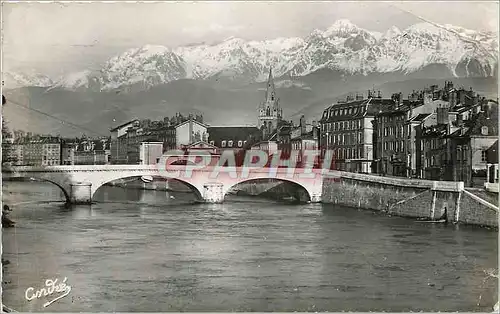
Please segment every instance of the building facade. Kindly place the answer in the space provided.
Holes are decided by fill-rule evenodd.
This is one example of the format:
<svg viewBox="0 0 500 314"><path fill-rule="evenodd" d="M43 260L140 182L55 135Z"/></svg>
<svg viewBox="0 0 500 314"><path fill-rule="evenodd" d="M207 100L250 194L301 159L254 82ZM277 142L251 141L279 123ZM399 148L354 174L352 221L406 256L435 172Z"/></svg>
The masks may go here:
<svg viewBox="0 0 500 314"><path fill-rule="evenodd" d="M111 130L111 150L112 154L111 159L113 163L124 164L137 164L142 163L141 150L141 143L148 142L162 142L162 148L163 152L170 150L180 149L182 146L189 145L198 141L208 139L207 125L203 123L203 115L191 115L186 116L179 113L170 118L166 117L162 120L156 121L152 121L148 119L141 120L135 119L119 126Z"/></svg>
<svg viewBox="0 0 500 314"><path fill-rule="evenodd" d="M140 152L139 154L140 164L147 165L158 164L160 161L160 159L163 154L163 142L141 142L140 145Z"/></svg>
<svg viewBox="0 0 500 314"><path fill-rule="evenodd" d="M363 95L356 95L355 101L353 97L348 97L345 102L340 102L329 107L324 111L320 121L321 129L320 147L323 157L327 151L333 153L335 161L335 169L345 171L368 173L372 173L372 164L374 160L374 155L373 136L374 138L373 121L375 116L381 112L390 110L394 105L394 100L390 99L383 99L380 92L375 98L375 91L368 91L368 99L363 99Z"/></svg>
<svg viewBox="0 0 500 314"><path fill-rule="evenodd" d="M209 126L192 118L189 118L188 120L175 125L175 134L176 142L175 146L178 148L184 145L189 145L201 141L207 141L209 137L207 130L208 127Z"/></svg>
<svg viewBox="0 0 500 314"><path fill-rule="evenodd" d="M40 138L28 140L21 144L23 145L22 151L23 155L22 159L23 165L32 166L46 166L61 165L61 139L57 137L40 137Z"/></svg>
<svg viewBox="0 0 500 314"><path fill-rule="evenodd" d="M128 150L128 142L127 133L128 129L134 126L138 126L139 120L135 119L130 121L129 121L118 126L110 130L111 134L110 153L111 151L111 163L116 164L126 164L128 160L127 154Z"/></svg>
<svg viewBox="0 0 500 314"><path fill-rule="evenodd" d="M82 139L64 139L61 148L61 164L66 165L102 165L111 163L111 153L110 146L111 142L109 138L93 139L84 138Z"/></svg>

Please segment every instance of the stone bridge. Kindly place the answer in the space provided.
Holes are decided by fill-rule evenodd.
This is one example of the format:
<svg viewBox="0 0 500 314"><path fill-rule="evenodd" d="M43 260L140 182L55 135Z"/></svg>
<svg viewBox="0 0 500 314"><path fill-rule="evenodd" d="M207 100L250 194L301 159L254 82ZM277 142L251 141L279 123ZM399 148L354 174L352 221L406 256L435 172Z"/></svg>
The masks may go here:
<svg viewBox="0 0 500 314"><path fill-rule="evenodd" d="M323 182L322 169L292 168L228 167L212 166L170 165L167 170L161 168L156 165L76 165L74 166L48 166L42 167L20 166L14 166L2 168L2 175L3 179L16 178L31 178L35 180L50 182L58 186L63 192L68 203L75 204L90 204L94 195L98 188L107 183L118 179L147 176L169 178L178 180L188 185L201 200L212 203L218 203L223 202L226 193L237 184L248 181L262 179L276 179L281 181L290 182L302 187L307 191L307 197L310 202L321 202Z"/></svg>

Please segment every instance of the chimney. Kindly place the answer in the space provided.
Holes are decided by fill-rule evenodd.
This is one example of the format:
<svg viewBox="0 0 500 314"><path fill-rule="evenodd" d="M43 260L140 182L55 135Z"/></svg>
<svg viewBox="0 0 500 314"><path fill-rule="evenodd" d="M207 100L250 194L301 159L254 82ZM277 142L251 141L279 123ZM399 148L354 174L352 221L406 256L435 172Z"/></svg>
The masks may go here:
<svg viewBox="0 0 500 314"><path fill-rule="evenodd" d="M303 114L300 119L299 125L301 133L301 135L305 134L306 132L306 122L305 117Z"/></svg>
<svg viewBox="0 0 500 314"><path fill-rule="evenodd" d="M453 89L450 93L449 102L450 102L450 106L453 107L457 105L457 92L454 90Z"/></svg>
<svg viewBox="0 0 500 314"><path fill-rule="evenodd" d="M438 106L440 107L436 108L437 116L437 124L448 124L449 122L449 108L446 106Z"/></svg>
<svg viewBox="0 0 500 314"><path fill-rule="evenodd" d="M319 138L319 133L320 129L319 126L315 125L313 127L313 138L316 140L320 139Z"/></svg>
<svg viewBox="0 0 500 314"><path fill-rule="evenodd" d="M462 89L460 90L459 91L458 97L459 99L459 104L463 106L465 105L465 91L466 90Z"/></svg>
<svg viewBox="0 0 500 314"><path fill-rule="evenodd" d="M450 81L446 81L445 86L446 90L449 91L452 89L453 89L453 82Z"/></svg>

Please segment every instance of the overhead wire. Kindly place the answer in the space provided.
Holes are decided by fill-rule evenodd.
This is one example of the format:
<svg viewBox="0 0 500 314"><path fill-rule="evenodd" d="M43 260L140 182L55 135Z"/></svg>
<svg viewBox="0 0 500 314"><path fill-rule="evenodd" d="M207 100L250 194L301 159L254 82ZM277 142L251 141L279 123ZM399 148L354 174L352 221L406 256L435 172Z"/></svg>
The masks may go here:
<svg viewBox="0 0 500 314"><path fill-rule="evenodd" d="M33 111L45 116L49 117L62 123L71 127L89 132L93 134L98 135L103 137L107 137L110 135L105 135L95 131L76 124L49 114L40 110L29 107L17 102L10 99L6 101L8 106L8 104L13 104L19 107Z"/></svg>

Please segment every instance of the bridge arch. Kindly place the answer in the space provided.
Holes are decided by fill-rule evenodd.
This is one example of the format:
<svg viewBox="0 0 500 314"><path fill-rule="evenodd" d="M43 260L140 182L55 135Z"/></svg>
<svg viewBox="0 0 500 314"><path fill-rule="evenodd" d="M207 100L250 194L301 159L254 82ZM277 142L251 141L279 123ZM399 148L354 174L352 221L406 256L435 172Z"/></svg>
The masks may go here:
<svg viewBox="0 0 500 314"><path fill-rule="evenodd" d="M70 186L63 183L58 182L55 180L34 176L28 176L23 175L19 176L12 176L5 180L6 182L10 179L23 179L27 182L45 182L50 183L58 187L62 192L64 196L66 203L70 203Z"/></svg>
<svg viewBox="0 0 500 314"><path fill-rule="evenodd" d="M254 181L261 181L266 180L269 182L273 182L269 180L273 180L279 182L291 183L293 185L298 187L304 191L305 191L307 199L307 201L312 201L312 194L308 187L301 183L293 179L287 178L271 178L267 175L262 175L264 176L260 176L249 178L243 179L233 183L225 187L224 195L224 199L226 197L229 191L238 185L244 183L250 183Z"/></svg>
<svg viewBox="0 0 500 314"><path fill-rule="evenodd" d="M113 178L107 178L104 180L100 180L97 182L92 182L91 195L91 199L93 199L95 195L99 188L100 188L106 184L120 179L124 179L137 178L139 179L144 176L150 176L154 178L159 178L173 180L178 181L184 184L190 188L190 189L195 195L198 200L203 200L201 189L197 186L187 180L180 178L170 178L162 176L157 174L146 173L140 174L135 173L133 174L126 174L114 176Z"/></svg>

